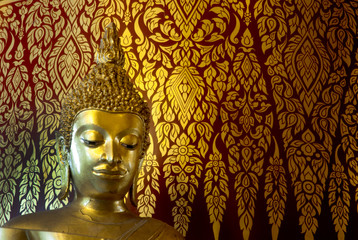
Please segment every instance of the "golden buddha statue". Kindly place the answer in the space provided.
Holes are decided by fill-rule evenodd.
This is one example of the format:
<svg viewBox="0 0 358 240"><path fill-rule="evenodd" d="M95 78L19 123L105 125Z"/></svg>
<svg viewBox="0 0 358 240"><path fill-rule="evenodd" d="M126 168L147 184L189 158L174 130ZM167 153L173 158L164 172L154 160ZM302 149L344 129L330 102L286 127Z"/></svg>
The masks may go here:
<svg viewBox="0 0 358 240"><path fill-rule="evenodd" d="M107 28L96 55L97 65L65 98L63 103L60 122L60 133L58 139L58 154L62 168L62 184L61 197L65 197L69 189L69 180L72 179L75 192L74 200L68 205L59 209L20 216L10 220L0 231L0 239L70 239L74 240L95 239L184 239L174 228L165 223L151 218L140 218L129 211L124 200L126 194L130 192L131 200L135 203L136 181L148 143L148 136L150 112L146 104L134 88L123 68L124 64L124 54L119 42L116 26L112 23Z"/></svg>

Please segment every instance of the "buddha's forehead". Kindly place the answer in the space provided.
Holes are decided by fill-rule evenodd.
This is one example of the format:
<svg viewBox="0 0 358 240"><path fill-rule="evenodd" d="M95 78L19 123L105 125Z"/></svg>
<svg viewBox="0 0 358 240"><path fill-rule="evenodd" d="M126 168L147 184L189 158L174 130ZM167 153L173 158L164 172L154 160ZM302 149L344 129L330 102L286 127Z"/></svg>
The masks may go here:
<svg viewBox="0 0 358 240"><path fill-rule="evenodd" d="M94 109L86 109L78 113L74 119L73 126L73 132L80 128L90 128L94 126L111 131L118 131L128 129L135 129L140 132L144 132L145 128L144 126L144 122L140 116L134 113L128 112L114 112L102 110Z"/></svg>

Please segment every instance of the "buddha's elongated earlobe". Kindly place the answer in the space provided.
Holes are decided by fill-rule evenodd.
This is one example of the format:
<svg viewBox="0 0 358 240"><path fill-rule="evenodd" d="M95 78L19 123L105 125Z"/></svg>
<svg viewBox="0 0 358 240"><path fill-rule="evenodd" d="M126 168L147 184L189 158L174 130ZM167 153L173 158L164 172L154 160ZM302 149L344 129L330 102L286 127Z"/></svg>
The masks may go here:
<svg viewBox="0 0 358 240"><path fill-rule="evenodd" d="M141 158L139 164L137 172L135 175L132 186L131 185L130 192L130 198L131 204L135 207L137 207L137 200L136 196L137 192L137 183L140 172L141 173L143 161L144 161L144 158Z"/></svg>
<svg viewBox="0 0 358 240"><path fill-rule="evenodd" d="M136 195L137 195L138 180L139 176L143 177L144 173L143 171L142 173L142 166L144 161L147 156L146 154L148 149L150 145L148 140L145 137L144 139L144 143L142 146L141 156L140 156L138 168L134 178L133 183L129 191L129 197L131 202L134 207L137 207L137 203L138 203ZM153 150L154 149L151 149L151 153ZM149 125L144 125L147 126Z"/></svg>
<svg viewBox="0 0 358 240"><path fill-rule="evenodd" d="M68 196L69 189L70 183L70 175L69 160L70 156L69 152L64 143L65 140L64 137L56 133L56 151L58 160L59 168L60 166L61 182L61 188L60 192L58 196L60 200L62 200Z"/></svg>

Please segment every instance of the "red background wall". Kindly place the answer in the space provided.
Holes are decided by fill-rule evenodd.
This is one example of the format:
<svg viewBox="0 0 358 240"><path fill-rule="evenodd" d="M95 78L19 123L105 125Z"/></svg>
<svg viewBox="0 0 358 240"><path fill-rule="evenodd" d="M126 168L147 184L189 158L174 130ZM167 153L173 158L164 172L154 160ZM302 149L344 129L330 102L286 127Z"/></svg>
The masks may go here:
<svg viewBox="0 0 358 240"><path fill-rule="evenodd" d="M152 108L151 144L139 182L139 204L137 210L140 215L163 219L189 239L357 239L357 187L358 181L357 112L358 70L357 37L358 1L298 0L283 1L269 0L252 1L222 0L183 1L178 0L116 1L31 0L25 1L7 0L0 3L0 225L17 215L61 207L71 200L61 201L57 199L60 178L54 146L54 131L58 129L61 99L76 82L85 76L94 64L93 55L106 25L112 21L118 26L126 58L126 71Z"/></svg>

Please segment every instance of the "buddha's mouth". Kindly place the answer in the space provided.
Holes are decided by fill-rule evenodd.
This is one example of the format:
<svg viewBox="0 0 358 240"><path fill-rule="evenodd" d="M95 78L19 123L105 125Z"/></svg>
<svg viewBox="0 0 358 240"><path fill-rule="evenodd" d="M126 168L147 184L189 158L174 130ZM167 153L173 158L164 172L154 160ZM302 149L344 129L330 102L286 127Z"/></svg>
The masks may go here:
<svg viewBox="0 0 358 240"><path fill-rule="evenodd" d="M105 178L114 179L118 179L124 177L128 172L128 170L116 165L113 167L112 167L107 164L101 164L94 166L92 172L94 175Z"/></svg>

